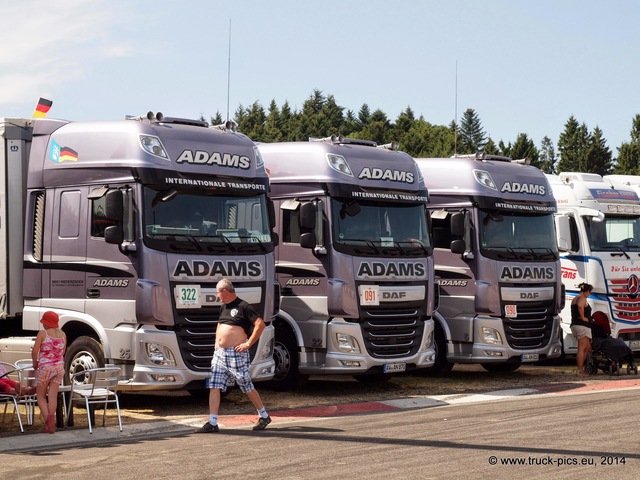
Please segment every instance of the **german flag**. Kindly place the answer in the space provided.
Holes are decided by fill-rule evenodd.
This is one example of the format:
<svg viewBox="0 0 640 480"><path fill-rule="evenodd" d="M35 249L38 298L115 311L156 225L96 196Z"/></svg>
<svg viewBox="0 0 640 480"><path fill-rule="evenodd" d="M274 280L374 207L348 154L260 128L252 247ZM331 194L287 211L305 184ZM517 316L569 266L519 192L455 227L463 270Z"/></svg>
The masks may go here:
<svg viewBox="0 0 640 480"><path fill-rule="evenodd" d="M63 147L60 151L60 156L59 160L60 162L67 161L77 161L78 157L78 153L74 150L68 147Z"/></svg>
<svg viewBox="0 0 640 480"><path fill-rule="evenodd" d="M37 118L44 118L50 109L53 102L41 97L39 100L34 112L33 116Z"/></svg>

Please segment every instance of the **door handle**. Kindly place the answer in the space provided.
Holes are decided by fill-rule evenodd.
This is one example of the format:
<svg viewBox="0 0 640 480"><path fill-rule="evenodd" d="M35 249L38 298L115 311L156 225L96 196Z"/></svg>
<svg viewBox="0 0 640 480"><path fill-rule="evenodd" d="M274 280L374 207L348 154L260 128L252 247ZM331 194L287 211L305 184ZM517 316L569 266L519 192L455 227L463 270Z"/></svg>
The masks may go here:
<svg viewBox="0 0 640 480"><path fill-rule="evenodd" d="M87 289L87 298L99 298L100 296L100 290L98 289Z"/></svg>

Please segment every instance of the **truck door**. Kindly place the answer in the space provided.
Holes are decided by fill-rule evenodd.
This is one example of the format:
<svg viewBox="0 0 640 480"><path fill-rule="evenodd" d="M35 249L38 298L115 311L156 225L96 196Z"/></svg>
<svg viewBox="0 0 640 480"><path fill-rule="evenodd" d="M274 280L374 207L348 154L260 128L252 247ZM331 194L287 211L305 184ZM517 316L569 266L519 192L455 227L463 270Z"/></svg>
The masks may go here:
<svg viewBox="0 0 640 480"><path fill-rule="evenodd" d="M121 252L118 245L105 243L104 234L106 228L117 223L107 218L105 214L106 206L106 195L98 198L84 199L88 206L87 228L88 232L87 241L86 288L87 305L86 312L97 318L103 317L105 311L113 312L113 318L135 318L135 307L134 303L136 283L130 258ZM114 313L125 308L118 315ZM130 300L124 303L120 300Z"/></svg>
<svg viewBox="0 0 640 480"><path fill-rule="evenodd" d="M87 215L87 204L86 200L87 187L69 187L54 189L48 193L53 195L53 210L48 218L52 221L44 231L50 232L50 239L49 248L46 248L46 237L44 251L49 253L50 269L49 298L63 300L59 307L84 312L84 301L86 297L85 275L86 259L86 247L87 235L85 226Z"/></svg>
<svg viewBox="0 0 640 480"><path fill-rule="evenodd" d="M451 339L456 342L468 342L473 341L473 319L475 315L475 278L476 262L475 255L464 259L462 254L452 252L452 241L462 238L453 234L451 227L451 215L461 212L458 210L438 209L431 211L436 281L438 282L440 290L440 301L438 309L446 319L451 333ZM474 245L467 244L465 249L474 251ZM475 239L467 238L464 243L472 243Z"/></svg>

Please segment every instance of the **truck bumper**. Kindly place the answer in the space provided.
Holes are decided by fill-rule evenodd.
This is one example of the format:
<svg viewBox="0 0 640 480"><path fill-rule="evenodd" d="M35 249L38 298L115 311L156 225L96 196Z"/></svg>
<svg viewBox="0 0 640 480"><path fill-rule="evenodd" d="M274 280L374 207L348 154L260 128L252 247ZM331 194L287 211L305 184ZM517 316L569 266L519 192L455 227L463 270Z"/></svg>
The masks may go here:
<svg viewBox="0 0 640 480"><path fill-rule="evenodd" d="M316 363L310 361L311 357L302 353L299 368L300 373L311 375L315 374L358 375L370 373L391 373L430 367L434 364L436 355L433 341L434 323L432 319L424 322L424 328L421 345L417 353L411 356L394 359L378 359L370 357L367 353L359 325L347 322L332 322L329 326L327 336L328 349L322 363ZM346 334L354 339L357 343L360 352L342 352L334 339L338 333Z"/></svg>
<svg viewBox="0 0 640 480"><path fill-rule="evenodd" d="M204 387L209 374L209 370L198 372L187 369L182 360L176 338L173 332L165 332L152 329L141 329L136 332L139 347L137 353L137 361L128 375L126 366L124 378L120 382L120 390L127 391L180 390L179 389ZM274 328L270 325L265 328L260 338L250 370L253 381L258 382L272 379L275 371L275 363L273 356ZM143 343L156 343L164 346L172 352L176 365L153 365L146 353Z"/></svg>
<svg viewBox="0 0 640 480"><path fill-rule="evenodd" d="M520 361L524 363L560 357L562 350L561 340L562 334L560 316L554 317L551 336L548 344L541 348L533 349L517 349L510 347L507 343L505 333L501 322L497 322L495 318L482 317L478 316L475 320L474 334L475 342L452 344L447 357L450 362L475 364L482 363L500 363ZM498 332L500 339L499 344L494 335L491 340L487 342L487 337L482 334L484 325Z"/></svg>

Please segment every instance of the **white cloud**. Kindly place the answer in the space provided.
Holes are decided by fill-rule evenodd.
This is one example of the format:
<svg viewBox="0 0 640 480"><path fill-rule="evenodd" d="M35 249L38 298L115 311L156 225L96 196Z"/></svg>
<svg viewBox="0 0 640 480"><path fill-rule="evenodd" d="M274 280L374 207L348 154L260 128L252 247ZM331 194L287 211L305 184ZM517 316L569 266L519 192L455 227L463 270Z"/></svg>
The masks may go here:
<svg viewBox="0 0 640 480"><path fill-rule="evenodd" d="M16 104L28 101L36 101L38 95L53 93L60 84L72 78L82 77L90 66L100 62L101 58L127 55L131 51L124 42L114 45L108 37L119 19L126 18L126 2L99 0L66 0L62 1L42 0L26 0L3 5L3 37L6 41L0 42L0 104Z"/></svg>

